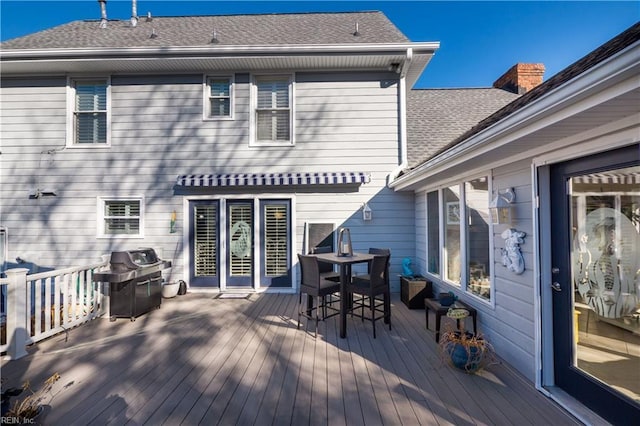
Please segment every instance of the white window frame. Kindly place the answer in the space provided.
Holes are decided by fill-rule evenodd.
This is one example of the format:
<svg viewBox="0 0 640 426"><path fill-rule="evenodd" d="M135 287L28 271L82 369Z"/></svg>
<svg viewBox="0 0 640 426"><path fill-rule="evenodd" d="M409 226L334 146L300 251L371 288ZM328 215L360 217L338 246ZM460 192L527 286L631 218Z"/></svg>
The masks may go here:
<svg viewBox="0 0 640 426"><path fill-rule="evenodd" d="M224 74L216 75L218 74L209 74L203 76L203 121L215 121L234 120L235 104L235 79L234 75ZM210 89L210 81L213 79L228 79L229 83L229 92L230 114L226 116L217 116L211 115L211 107L210 98L218 98L221 96L212 96Z"/></svg>
<svg viewBox="0 0 640 426"><path fill-rule="evenodd" d="M66 138L66 146L69 148L86 148L93 149L111 147L111 76L69 76L67 79L67 115ZM74 117L75 111L76 82L83 81L91 81L94 80L106 80L106 143L76 143L75 121Z"/></svg>
<svg viewBox="0 0 640 426"><path fill-rule="evenodd" d="M144 231L145 203L144 196L138 195L140 196L129 196L125 197L117 196L103 196L97 197L97 237L109 239L114 238L137 239L144 238ZM128 201L137 201L140 203L139 226L139 234L109 234L105 233L105 207L107 202L125 202Z"/></svg>
<svg viewBox="0 0 640 426"><path fill-rule="evenodd" d="M460 291L468 297L493 307L495 306L495 294L496 288L495 268L494 225L489 222L489 262L491 266L490 275L490 295L488 300L470 291L469 286L467 239L467 212L465 183L483 177L488 178L488 197L493 193L493 178L490 172L471 176L451 182L444 183L439 186L425 190L424 196L425 204L425 228L428 228L429 213L427 199L427 194L436 191L438 195L438 208L440 212L439 225L439 240L438 255L440 263L439 273L436 274L428 271L428 267L425 267L425 274L429 277L435 279L451 289ZM461 271L460 284L450 281L446 277L446 266L444 233L447 219L443 207L444 199L443 190L456 185L460 187L460 215L461 219L460 254ZM425 243L425 257L428 261L429 255L428 233L426 234Z"/></svg>
<svg viewBox="0 0 640 426"><path fill-rule="evenodd" d="M250 146L256 146L260 147L267 146L291 146L295 145L295 128L294 124L295 120L294 98L295 82L295 74L258 74L252 76L251 83L251 110L249 124L250 122ZM285 141L270 140L266 141L257 139L257 122L256 115L258 95L257 83L260 78L279 78L288 79L289 99L289 140Z"/></svg>

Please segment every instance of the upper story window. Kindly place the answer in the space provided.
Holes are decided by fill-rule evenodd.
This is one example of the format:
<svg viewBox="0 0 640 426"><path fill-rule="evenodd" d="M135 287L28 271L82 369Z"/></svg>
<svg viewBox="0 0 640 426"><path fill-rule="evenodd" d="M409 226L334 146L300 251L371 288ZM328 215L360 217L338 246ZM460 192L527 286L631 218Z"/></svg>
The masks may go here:
<svg viewBox="0 0 640 426"><path fill-rule="evenodd" d="M492 299L491 267L493 263L490 219L488 206L490 193L487 177L480 177L427 193L426 197L427 215L427 271L431 274L438 276L446 282L488 301Z"/></svg>
<svg viewBox="0 0 640 426"><path fill-rule="evenodd" d="M254 142L259 145L293 145L292 130L292 81L290 76L256 76L254 90L254 114L252 128Z"/></svg>
<svg viewBox="0 0 640 426"><path fill-rule="evenodd" d="M104 198L102 197L98 199L98 237L143 237L143 201L142 197L121 198Z"/></svg>
<svg viewBox="0 0 640 426"><path fill-rule="evenodd" d="M69 86L72 94L70 129L69 133L71 136L69 145L74 146L104 146L109 144L109 114L108 110L109 102L110 83L108 78L92 78L90 79L72 79Z"/></svg>
<svg viewBox="0 0 640 426"><path fill-rule="evenodd" d="M232 77L226 76L210 76L206 78L204 104L204 119L232 119L234 108L233 98L234 82Z"/></svg>

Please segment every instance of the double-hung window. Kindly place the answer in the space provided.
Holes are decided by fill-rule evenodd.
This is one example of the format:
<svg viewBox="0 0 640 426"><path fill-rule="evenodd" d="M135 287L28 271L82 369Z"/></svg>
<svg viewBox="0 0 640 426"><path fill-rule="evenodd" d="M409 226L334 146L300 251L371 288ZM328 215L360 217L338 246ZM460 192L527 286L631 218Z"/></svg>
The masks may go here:
<svg viewBox="0 0 640 426"><path fill-rule="evenodd" d="M293 145L292 130L292 81L290 76L256 76L254 90L255 94L253 124L253 142L259 145L265 144L270 145Z"/></svg>
<svg viewBox="0 0 640 426"><path fill-rule="evenodd" d="M98 237L143 237L143 201L142 197L121 198L108 198L102 197L98 199Z"/></svg>
<svg viewBox="0 0 640 426"><path fill-rule="evenodd" d="M70 133L71 136L69 145L74 146L104 146L109 144L109 114L108 110L109 104L110 83L108 78L91 78L89 79L71 79L69 84L72 100L71 104Z"/></svg>
<svg viewBox="0 0 640 426"><path fill-rule="evenodd" d="M426 193L427 221L426 225L427 235L427 271L453 286L458 287L487 301L491 300L492 294L491 274L492 256L491 222L488 209L490 192L487 177L481 177Z"/></svg>
<svg viewBox="0 0 640 426"><path fill-rule="evenodd" d="M232 119L234 110L233 96L234 84L233 77L227 76L208 76L205 81L204 110L204 119Z"/></svg>

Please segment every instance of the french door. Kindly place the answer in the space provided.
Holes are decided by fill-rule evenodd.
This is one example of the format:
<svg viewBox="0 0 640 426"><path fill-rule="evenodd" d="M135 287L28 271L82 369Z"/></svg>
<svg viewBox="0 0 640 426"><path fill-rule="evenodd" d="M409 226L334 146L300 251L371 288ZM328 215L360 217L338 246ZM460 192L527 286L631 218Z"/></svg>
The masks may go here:
<svg viewBox="0 0 640 426"><path fill-rule="evenodd" d="M220 282L219 276L220 266L219 256L220 216L220 202L217 200L204 200L202 201L193 201L189 203L189 235L190 255L191 259L190 266L190 278L189 283L191 287L203 288L218 287Z"/></svg>
<svg viewBox="0 0 640 426"><path fill-rule="evenodd" d="M254 224L253 200L228 200L226 210L227 228L226 260L227 270L226 281L227 287L249 287L253 286Z"/></svg>
<svg viewBox="0 0 640 426"><path fill-rule="evenodd" d="M614 424L632 424L640 415L640 146L629 147L553 165L550 171L552 258L554 373L556 385Z"/></svg>
<svg viewBox="0 0 640 426"><path fill-rule="evenodd" d="M243 289L256 287L291 288L293 284L291 270L292 261L291 236L291 201L287 199L221 199L219 200L194 200L189 202L189 216L190 286L202 288Z"/></svg>

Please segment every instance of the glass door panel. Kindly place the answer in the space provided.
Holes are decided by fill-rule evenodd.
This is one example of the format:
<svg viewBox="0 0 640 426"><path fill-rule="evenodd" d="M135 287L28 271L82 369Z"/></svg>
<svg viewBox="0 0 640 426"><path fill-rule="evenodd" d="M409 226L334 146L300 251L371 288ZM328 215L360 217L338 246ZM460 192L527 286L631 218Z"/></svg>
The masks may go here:
<svg viewBox="0 0 640 426"><path fill-rule="evenodd" d="M628 424L640 411L640 246L640 162L638 158L638 146L630 147L555 165L551 168L551 212L553 303L555 384L614 424Z"/></svg>
<svg viewBox="0 0 640 426"><path fill-rule="evenodd" d="M291 266L290 249L290 224L289 201L271 200L265 200L261 202L262 224L262 230L261 234L262 244L261 274L260 278L261 286L278 287L292 287L290 271Z"/></svg>
<svg viewBox="0 0 640 426"><path fill-rule="evenodd" d="M219 245L219 210L217 201L209 201L205 202L194 202L190 203L190 247L191 245L190 285L196 287L217 287L219 284L219 278L218 274L219 264L218 249Z"/></svg>
<svg viewBox="0 0 640 426"><path fill-rule="evenodd" d="M227 239L228 243L227 264L227 286L236 287L249 287L253 285L252 279L253 275L253 201L227 201Z"/></svg>

